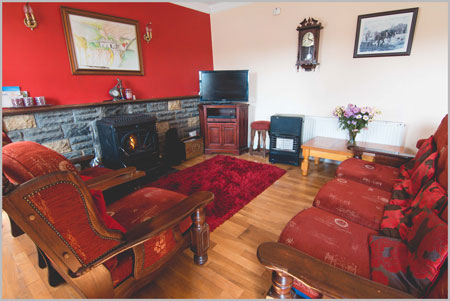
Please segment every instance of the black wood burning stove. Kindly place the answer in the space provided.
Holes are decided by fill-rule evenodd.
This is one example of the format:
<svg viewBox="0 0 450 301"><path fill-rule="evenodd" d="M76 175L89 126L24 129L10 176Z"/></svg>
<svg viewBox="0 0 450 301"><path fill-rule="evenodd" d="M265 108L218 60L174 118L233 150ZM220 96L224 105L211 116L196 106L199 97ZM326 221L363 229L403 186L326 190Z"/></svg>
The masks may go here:
<svg viewBox="0 0 450 301"><path fill-rule="evenodd" d="M108 168L117 169L125 167L134 166L139 170L143 170L147 172L157 172L161 164L160 160L158 135L156 129L156 119L151 116L143 114L131 114L129 115L121 115L110 117L106 117L96 122L102 154L102 159L104 166Z"/></svg>

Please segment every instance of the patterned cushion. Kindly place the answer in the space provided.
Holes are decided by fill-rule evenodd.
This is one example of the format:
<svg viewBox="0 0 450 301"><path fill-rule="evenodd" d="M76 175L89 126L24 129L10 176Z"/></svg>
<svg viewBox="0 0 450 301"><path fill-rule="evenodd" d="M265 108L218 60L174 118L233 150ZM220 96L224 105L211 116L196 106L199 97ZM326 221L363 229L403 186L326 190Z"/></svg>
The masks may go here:
<svg viewBox="0 0 450 301"><path fill-rule="evenodd" d="M396 179L398 179L400 175L399 169L385 165L369 162L355 158L351 158L342 162L339 166L336 172L336 176L346 178L350 180L368 185L380 189L391 192Z"/></svg>
<svg viewBox="0 0 450 301"><path fill-rule="evenodd" d="M446 206L448 201L448 197L446 191L435 181L430 181L423 187L412 202L411 205L412 207L427 208L433 210L436 214L440 214L445 206Z"/></svg>
<svg viewBox="0 0 450 301"><path fill-rule="evenodd" d="M428 290L437 278L439 274L442 264L446 261L448 248L447 233L447 225L440 220L438 216L428 209L416 209L413 215L412 228L408 233L406 242L394 238L375 236L371 236L369 241L371 256L372 280L404 291L418 297L426 295Z"/></svg>
<svg viewBox="0 0 450 301"><path fill-rule="evenodd" d="M76 169L72 163L59 153L37 143L28 141L10 143L2 148L3 171L9 180L14 183L23 183L35 177L57 171L76 171Z"/></svg>
<svg viewBox="0 0 450 301"><path fill-rule="evenodd" d="M410 175L412 175L419 165L430 155L434 152L436 151L436 147L434 144L433 135L428 138L424 140L415 156L414 161L414 166L410 173Z"/></svg>
<svg viewBox="0 0 450 301"><path fill-rule="evenodd" d="M411 196L415 196L425 184L433 178L435 174L435 166L438 153L436 152L428 156L416 169L411 177Z"/></svg>
<svg viewBox="0 0 450 301"><path fill-rule="evenodd" d="M86 200L82 196L77 186L69 182L59 182L51 186L45 188L29 197L29 203L37 212L39 216L46 219L46 222L64 243L71 246L71 250L81 264L87 265L93 261L106 255L113 248L120 244L120 240L115 238L99 234L92 226L92 220L97 217L86 214Z"/></svg>
<svg viewBox="0 0 450 301"><path fill-rule="evenodd" d="M402 180L397 180L397 181L393 186L392 194L390 199L389 204L395 205L404 206L404 207L409 206L413 198L412 193L412 183L410 179L404 179Z"/></svg>
<svg viewBox="0 0 450 301"><path fill-rule="evenodd" d="M385 206L379 232L384 235L394 238L401 238L406 239L407 235L408 227L408 214L411 210L411 207L406 207L395 205L389 204Z"/></svg>
<svg viewBox="0 0 450 301"><path fill-rule="evenodd" d="M369 239L370 253L371 279L376 282L393 287L409 293L410 281L407 274L408 260L408 252L407 245L401 240L393 238L381 236L372 235Z"/></svg>
<svg viewBox="0 0 450 301"><path fill-rule="evenodd" d="M380 226L380 222L383 214L383 208L388 203L390 196L389 192L343 178L335 178L324 185L319 191L315 198L314 206L328 211L329 212L342 217L349 221L351 221L374 230L378 230Z"/></svg>
<svg viewBox="0 0 450 301"><path fill-rule="evenodd" d="M407 241L409 256L409 271L414 278L415 287L422 293L415 296L424 295L437 278L441 267L447 259L448 247L448 227L434 212L426 208L420 209L418 207L412 215L412 226L408 234Z"/></svg>
<svg viewBox="0 0 450 301"><path fill-rule="evenodd" d="M436 176L438 182L447 192L448 178L448 119L448 113L443 119L440 124L438 128L434 134L434 139L436 146L437 151L439 154L439 158L437 163L437 167Z"/></svg>
<svg viewBox="0 0 450 301"><path fill-rule="evenodd" d="M99 216L107 228L121 231L122 233L126 233L126 229L110 216L108 214L107 215L105 202L102 191L98 190L92 190L94 189L90 190L91 195L95 203Z"/></svg>

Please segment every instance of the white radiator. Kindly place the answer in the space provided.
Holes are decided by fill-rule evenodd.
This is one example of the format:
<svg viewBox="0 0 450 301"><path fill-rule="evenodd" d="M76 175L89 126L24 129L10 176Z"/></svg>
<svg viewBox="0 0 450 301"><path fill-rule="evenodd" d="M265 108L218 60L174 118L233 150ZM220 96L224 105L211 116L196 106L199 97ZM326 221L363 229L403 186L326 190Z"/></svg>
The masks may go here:
<svg viewBox="0 0 450 301"><path fill-rule="evenodd" d="M361 141L399 146L403 146L405 141L406 131L406 125L400 122L380 121L375 120L375 121L369 123L367 130L362 130L357 136L356 141ZM302 144L312 138L320 136L335 138L348 139L348 132L339 128L338 119L335 117L327 117L305 116L303 127Z"/></svg>

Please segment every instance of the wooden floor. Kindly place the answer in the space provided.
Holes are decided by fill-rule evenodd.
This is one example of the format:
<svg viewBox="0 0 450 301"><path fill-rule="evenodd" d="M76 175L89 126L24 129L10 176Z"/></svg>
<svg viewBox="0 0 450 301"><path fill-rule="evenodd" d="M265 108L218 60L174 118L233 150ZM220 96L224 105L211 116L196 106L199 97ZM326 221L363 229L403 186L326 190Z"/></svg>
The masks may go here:
<svg viewBox="0 0 450 301"><path fill-rule="evenodd" d="M305 177L301 175L300 167L278 164L280 168L286 169L287 173L227 221L211 233L211 247L208 252L209 259L205 266L197 266L193 263L191 251L187 250L178 258L174 259L157 280L137 292L133 297L138 298L182 298L195 299L206 298L211 299L264 298L271 284L271 274L260 265L256 257L256 249L261 242L276 241L280 233L290 218L303 209L311 206L315 195L321 186L333 177L337 165L321 163L317 166L311 163L309 176ZM56 288L51 287L46 283L47 272L37 267L37 256L35 246L25 234L15 239L11 236L8 216L3 211L2 221L2 298L27 298L40 299L63 298L81 298L69 285L63 284ZM189 160L176 168L183 169L201 162L215 155L205 155ZM267 163L269 159L245 154L238 158L258 162Z"/></svg>

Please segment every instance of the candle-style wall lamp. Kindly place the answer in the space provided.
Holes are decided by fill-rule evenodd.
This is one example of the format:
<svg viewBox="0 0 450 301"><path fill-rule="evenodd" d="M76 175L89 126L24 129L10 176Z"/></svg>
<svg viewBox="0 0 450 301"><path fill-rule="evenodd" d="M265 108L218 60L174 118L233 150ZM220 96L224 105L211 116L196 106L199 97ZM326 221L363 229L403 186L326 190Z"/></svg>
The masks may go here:
<svg viewBox="0 0 450 301"><path fill-rule="evenodd" d="M24 6L25 19L24 20L25 26L26 26L32 30L36 27L37 27L37 22L33 14L33 11L29 3L26 3Z"/></svg>
<svg viewBox="0 0 450 301"><path fill-rule="evenodd" d="M150 22L146 24L146 33L144 35L144 39L148 44L149 42L152 38L152 30L151 25L152 23Z"/></svg>

